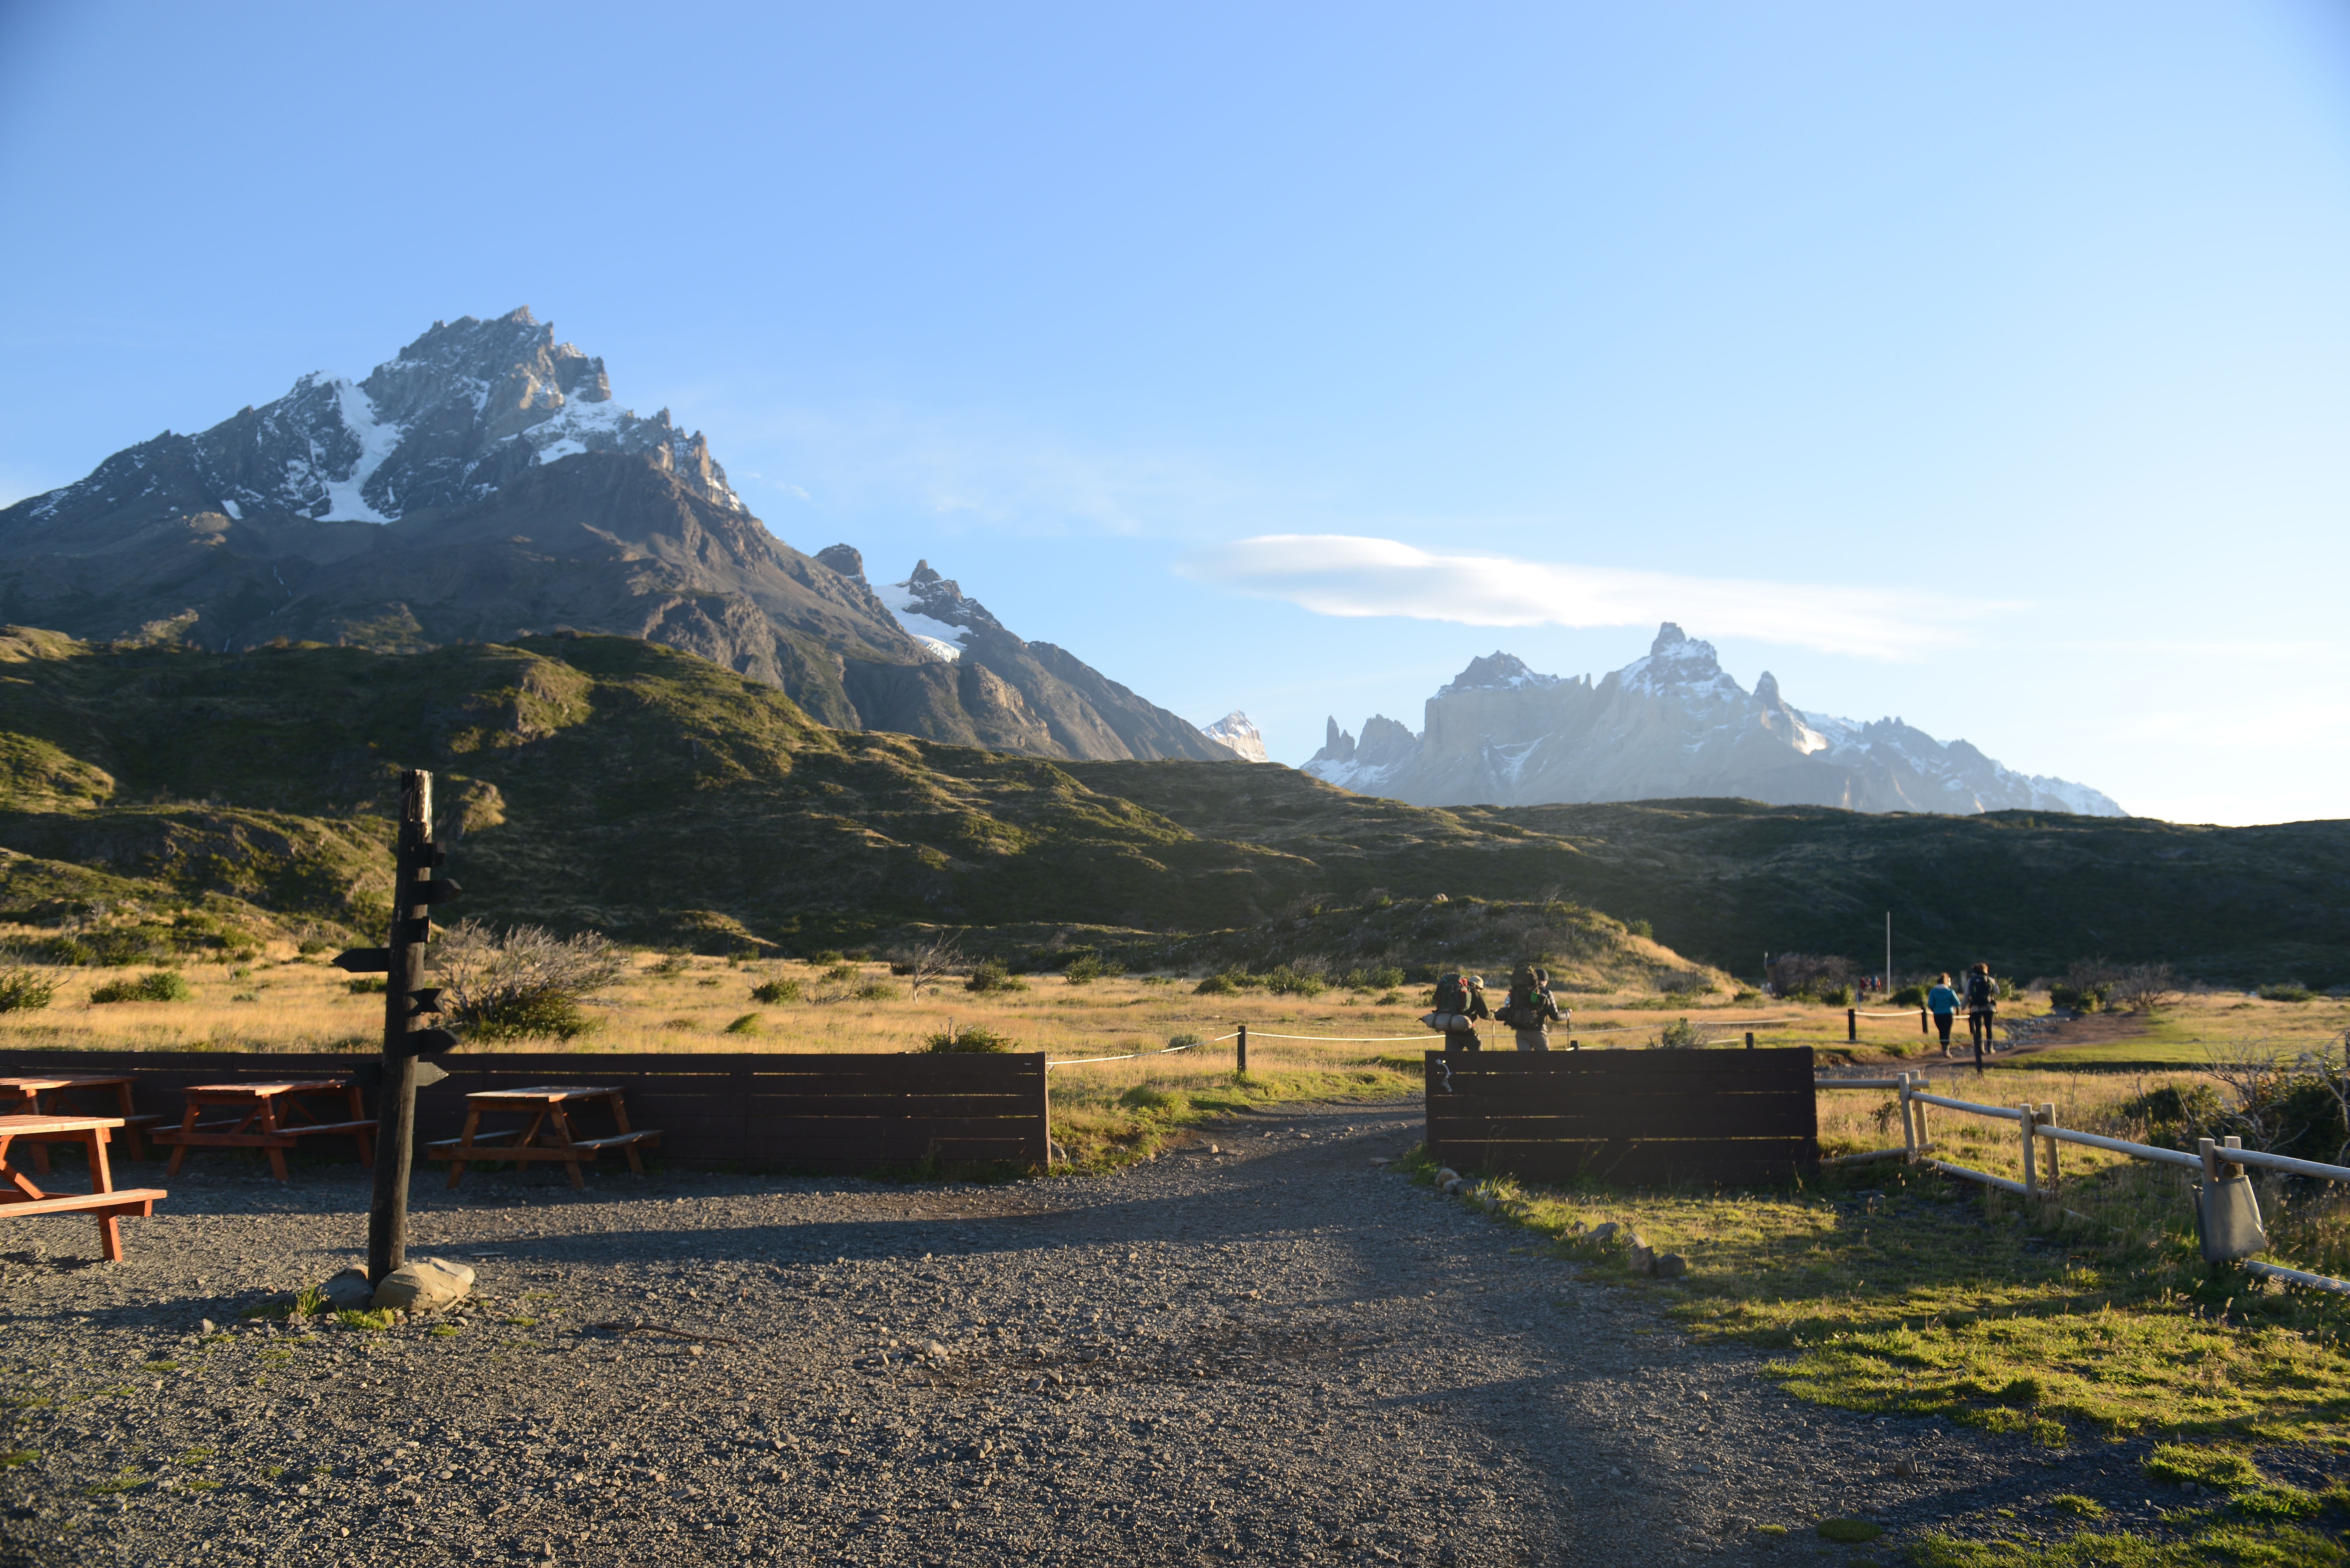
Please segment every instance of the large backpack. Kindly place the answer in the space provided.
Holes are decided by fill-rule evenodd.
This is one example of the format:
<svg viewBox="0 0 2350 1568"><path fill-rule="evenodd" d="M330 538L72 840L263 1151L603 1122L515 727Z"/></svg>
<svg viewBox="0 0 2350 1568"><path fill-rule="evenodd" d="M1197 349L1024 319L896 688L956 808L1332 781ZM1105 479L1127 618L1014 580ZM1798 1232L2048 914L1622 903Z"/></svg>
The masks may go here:
<svg viewBox="0 0 2350 1568"><path fill-rule="evenodd" d="M1986 1011L1994 1007L1997 1000L1997 981L1988 974L1977 973L1969 975L1966 984L1966 1000L1970 1011Z"/></svg>
<svg viewBox="0 0 2350 1568"><path fill-rule="evenodd" d="M1435 1012L1445 1013L1457 1013L1466 1012L1469 1006L1469 993L1467 986L1461 975L1455 973L1441 976L1437 982L1434 998Z"/></svg>

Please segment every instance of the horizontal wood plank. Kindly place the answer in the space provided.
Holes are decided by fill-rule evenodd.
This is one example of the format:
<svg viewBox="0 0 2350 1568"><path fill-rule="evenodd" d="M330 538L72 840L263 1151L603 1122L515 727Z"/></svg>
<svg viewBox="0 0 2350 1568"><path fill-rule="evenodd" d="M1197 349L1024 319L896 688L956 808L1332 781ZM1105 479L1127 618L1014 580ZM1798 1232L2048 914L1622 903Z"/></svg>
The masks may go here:
<svg viewBox="0 0 2350 1568"><path fill-rule="evenodd" d="M1462 1143L1430 1147L1431 1157L1463 1173L1508 1174L1537 1182L1563 1183L1586 1178L1621 1184L1652 1185L1774 1183L1817 1166L1817 1143L1804 1139L1753 1139L1746 1140L1695 1140L1630 1145L1596 1142Z"/></svg>
<svg viewBox="0 0 2350 1568"><path fill-rule="evenodd" d="M1815 1102L1808 1096L1792 1102L1788 1096L1752 1096L1749 1104L1730 1096L1678 1103L1662 1097L1606 1102L1561 1113L1536 1106L1463 1106L1439 1103L1430 1106L1427 1119L1431 1137L1458 1137L1668 1139L1816 1135Z"/></svg>

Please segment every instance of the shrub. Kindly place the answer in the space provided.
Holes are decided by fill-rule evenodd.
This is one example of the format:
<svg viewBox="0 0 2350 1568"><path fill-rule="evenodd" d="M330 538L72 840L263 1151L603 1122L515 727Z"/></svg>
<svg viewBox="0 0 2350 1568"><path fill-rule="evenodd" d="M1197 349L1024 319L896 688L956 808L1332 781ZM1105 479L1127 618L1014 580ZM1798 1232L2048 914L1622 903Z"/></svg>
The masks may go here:
<svg viewBox="0 0 2350 1568"><path fill-rule="evenodd" d="M347 981L347 991L352 994L385 994L388 991L388 981L386 977L379 975L359 977Z"/></svg>
<svg viewBox="0 0 2350 1568"><path fill-rule="evenodd" d="M57 981L39 971L16 961L13 954L0 954L0 1012L37 1010L48 1006L53 999L57 986Z"/></svg>
<svg viewBox="0 0 2350 1568"><path fill-rule="evenodd" d="M753 1000L762 1003L771 1005L799 1001L801 994L800 981L795 978L764 981L753 987L750 993Z"/></svg>
<svg viewBox="0 0 2350 1568"><path fill-rule="evenodd" d="M2065 981L2051 982L2049 992L2052 1006L2085 1014L2103 1010L2110 1001L2111 984L2077 985Z"/></svg>
<svg viewBox="0 0 2350 1568"><path fill-rule="evenodd" d="M885 981L877 979L868 981L858 986L852 994L856 1000L866 1002L877 1002L896 1000L900 993L898 987Z"/></svg>
<svg viewBox="0 0 2350 1568"><path fill-rule="evenodd" d="M1405 975L1402 969L1390 965L1354 969L1343 976L1340 983L1348 989L1357 991L1388 991L1404 984Z"/></svg>
<svg viewBox="0 0 2350 1568"><path fill-rule="evenodd" d="M1125 966L1119 961L1088 953L1073 960L1064 971L1068 983L1075 985L1086 984L1096 979L1113 978L1125 973Z"/></svg>
<svg viewBox="0 0 2350 1568"><path fill-rule="evenodd" d="M50 963L67 966L85 966L96 962L96 955L88 945L73 936L62 935L43 940L35 946L35 955Z"/></svg>
<svg viewBox="0 0 2350 1568"><path fill-rule="evenodd" d="M812 955L808 961L816 965L838 965L844 961L844 954L839 950L827 949Z"/></svg>
<svg viewBox="0 0 2350 1568"><path fill-rule="evenodd" d="M1205 1043L1202 1037L1196 1033L1183 1032L1168 1037L1167 1047L1171 1051L1197 1048Z"/></svg>
<svg viewBox="0 0 2350 1568"><path fill-rule="evenodd" d="M839 961L832 964L824 971L823 978L827 981L837 982L850 981L858 979L861 971L858 965L846 961Z"/></svg>
<svg viewBox="0 0 2350 1568"><path fill-rule="evenodd" d="M1011 1051L1016 1043L1011 1038L983 1025L973 1025L959 1030L951 1028L925 1036L925 1050L931 1054L968 1053L972 1054L994 1054Z"/></svg>
<svg viewBox="0 0 2350 1568"><path fill-rule="evenodd" d="M627 955L602 935L589 932L560 940L541 927L521 925L499 936L480 921L462 921L428 950L428 960L441 981L451 1022L472 1037L487 1040L541 1037L572 1040L599 1026L580 1011L581 1000L621 979L630 968Z"/></svg>
<svg viewBox="0 0 2350 1568"><path fill-rule="evenodd" d="M155 945L143 934L134 930L113 929L85 933L82 939L92 954L91 961L106 967L125 967L156 956Z"/></svg>
<svg viewBox="0 0 2350 1568"><path fill-rule="evenodd" d="M2258 988L2257 994L2261 999L2276 1002L2300 1003L2319 1000L2317 993L2297 983L2270 983Z"/></svg>
<svg viewBox="0 0 2350 1568"><path fill-rule="evenodd" d="M1179 1092L1146 1085L1138 1085L1126 1091L1119 1096L1118 1104L1126 1108L1149 1111L1164 1111L1180 1108L1188 1103L1186 1096Z"/></svg>
<svg viewBox="0 0 2350 1568"><path fill-rule="evenodd" d="M1928 987L1921 982L1913 982L1891 992L1886 1000L1890 1006L1897 1008L1924 1008L1928 999Z"/></svg>
<svg viewBox="0 0 2350 1568"><path fill-rule="evenodd" d="M94 989L89 999L94 1004L140 1001L170 1002L190 1000L192 993L184 979L173 971L155 971L136 979L106 982Z"/></svg>
<svg viewBox="0 0 2350 1568"><path fill-rule="evenodd" d="M1703 1031L1683 1017L1662 1027L1656 1044L1658 1047L1668 1049L1690 1049L1700 1046L1705 1043Z"/></svg>
<svg viewBox="0 0 2350 1568"><path fill-rule="evenodd" d="M1654 929L1651 922L1645 919L1629 921L1626 925L1626 931L1632 937L1654 940Z"/></svg>
<svg viewBox="0 0 2350 1568"><path fill-rule="evenodd" d="M1009 992L1027 990L1026 982L1012 975L1002 961L991 958L979 962L965 983L965 990L977 993Z"/></svg>
<svg viewBox="0 0 2350 1568"><path fill-rule="evenodd" d="M1229 971L1213 974L1201 981L1195 988L1195 994L1219 995L1237 993L1254 985L1256 981L1243 971Z"/></svg>
<svg viewBox="0 0 2350 1568"><path fill-rule="evenodd" d="M740 1035L755 1035L762 1032L762 1015L754 1012L738 1016L724 1027L724 1033Z"/></svg>
<svg viewBox="0 0 2350 1568"><path fill-rule="evenodd" d="M2112 994L2130 1011L2149 1013L2177 1003L2184 995L2184 986L2168 963L2143 963L2129 967L2115 983Z"/></svg>
<svg viewBox="0 0 2350 1568"><path fill-rule="evenodd" d="M1817 1001L1825 1005L1849 1008L1855 1004L1855 992L1851 984L1841 984L1823 989L1816 992Z"/></svg>
<svg viewBox="0 0 2350 1568"><path fill-rule="evenodd" d="M681 953L671 952L650 966L647 972L654 976L668 977L684 971L689 966L689 960Z"/></svg>
<svg viewBox="0 0 2350 1568"><path fill-rule="evenodd" d="M1327 983L1317 974L1284 962L1263 976L1263 983L1275 994L1311 998L1322 994L1327 988Z"/></svg>

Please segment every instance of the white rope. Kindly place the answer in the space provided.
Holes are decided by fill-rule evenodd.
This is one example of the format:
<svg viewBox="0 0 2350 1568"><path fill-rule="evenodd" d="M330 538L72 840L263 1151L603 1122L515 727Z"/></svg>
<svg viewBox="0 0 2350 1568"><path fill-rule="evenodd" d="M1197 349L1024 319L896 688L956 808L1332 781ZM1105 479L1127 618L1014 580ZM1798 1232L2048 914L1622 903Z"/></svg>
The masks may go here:
<svg viewBox="0 0 2350 1568"><path fill-rule="evenodd" d="M1409 1041L1426 1038L1426 1034L1419 1035L1378 1037L1347 1037L1305 1036L1256 1033L1252 1034L1252 1039L1269 1039L1325 1042L1329 1043L1388 1043Z"/></svg>
<svg viewBox="0 0 2350 1568"><path fill-rule="evenodd" d="M1170 1054L1195 1049L1194 1044L1177 1046L1170 1046L1156 1052L1141 1052L1080 1059L1068 1059L1046 1062L1046 1067L1072 1064L1080 1064L1133 1059L1152 1055Z"/></svg>

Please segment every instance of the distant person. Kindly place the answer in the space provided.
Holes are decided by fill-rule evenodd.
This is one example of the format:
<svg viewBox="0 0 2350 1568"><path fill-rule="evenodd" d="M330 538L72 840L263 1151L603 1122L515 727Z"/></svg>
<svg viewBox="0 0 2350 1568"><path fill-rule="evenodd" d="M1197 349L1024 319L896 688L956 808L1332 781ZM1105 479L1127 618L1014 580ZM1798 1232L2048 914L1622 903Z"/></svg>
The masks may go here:
<svg viewBox="0 0 2350 1568"><path fill-rule="evenodd" d="M1942 971L1938 977L1937 982L1927 993L1926 1003L1939 1033L1942 1056L1947 1058L1950 1054L1952 1027L1960 1001L1958 992L1952 987L1950 974Z"/></svg>
<svg viewBox="0 0 2350 1568"><path fill-rule="evenodd" d="M1521 965L1513 976L1512 987L1499 1019L1513 1030L1518 1051L1548 1051L1547 1032L1550 1022L1563 1016L1548 989L1546 973L1530 965Z"/></svg>
<svg viewBox="0 0 2350 1568"><path fill-rule="evenodd" d="M1968 973L1965 984L1965 1001L1977 1067L1980 1072L1986 1049L1996 1050L1993 1030L1998 987L1985 962L1978 961Z"/></svg>
<svg viewBox="0 0 2350 1568"><path fill-rule="evenodd" d="M1441 975L1434 990L1434 1010L1421 1019L1424 1024L1445 1034L1444 1050L1480 1051L1482 1043L1474 1028L1474 1022L1491 1017L1482 976L1461 973Z"/></svg>

